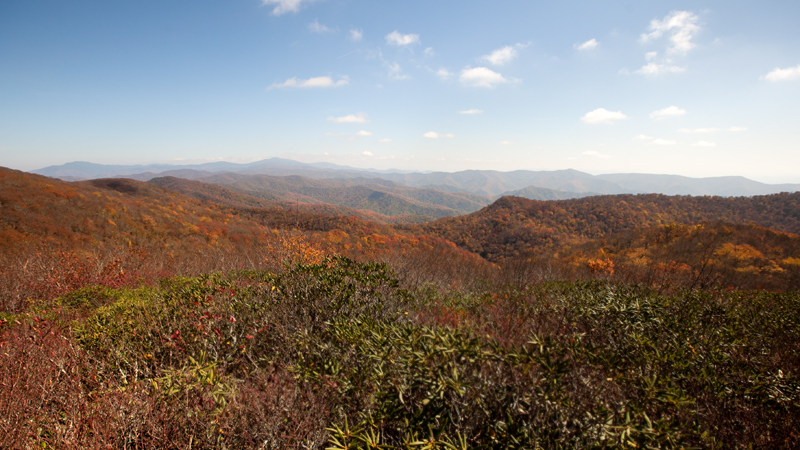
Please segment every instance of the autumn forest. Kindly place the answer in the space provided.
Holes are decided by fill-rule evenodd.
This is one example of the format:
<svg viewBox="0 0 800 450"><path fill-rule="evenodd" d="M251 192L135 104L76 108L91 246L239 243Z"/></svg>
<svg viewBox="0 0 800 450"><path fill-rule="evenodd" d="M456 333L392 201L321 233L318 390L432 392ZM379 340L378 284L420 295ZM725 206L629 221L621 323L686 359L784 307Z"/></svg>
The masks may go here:
<svg viewBox="0 0 800 450"><path fill-rule="evenodd" d="M540 188L527 191L543 197L476 194L443 185L413 188L396 180L313 180L296 176L250 176L111 178L68 181L0 167L0 448L348 449L723 448L798 448L800 439L800 192L745 196L636 194L570 195Z"/></svg>

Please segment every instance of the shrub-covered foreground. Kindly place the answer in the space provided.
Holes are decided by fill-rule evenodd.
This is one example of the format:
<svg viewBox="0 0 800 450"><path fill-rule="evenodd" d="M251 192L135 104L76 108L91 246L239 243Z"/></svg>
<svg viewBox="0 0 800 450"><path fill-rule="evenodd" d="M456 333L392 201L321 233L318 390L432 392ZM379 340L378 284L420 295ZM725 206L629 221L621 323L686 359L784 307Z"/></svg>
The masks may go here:
<svg viewBox="0 0 800 450"><path fill-rule="evenodd" d="M797 448L800 444L800 325L800 293L687 293L666 297L643 289L599 282L541 285L518 290L465 293L402 290L386 266L333 258L319 264L297 265L279 274L253 272L164 280L160 286L131 289L86 288L63 296L54 304L36 305L27 313L0 319L0 441L9 448L444 448Z"/></svg>

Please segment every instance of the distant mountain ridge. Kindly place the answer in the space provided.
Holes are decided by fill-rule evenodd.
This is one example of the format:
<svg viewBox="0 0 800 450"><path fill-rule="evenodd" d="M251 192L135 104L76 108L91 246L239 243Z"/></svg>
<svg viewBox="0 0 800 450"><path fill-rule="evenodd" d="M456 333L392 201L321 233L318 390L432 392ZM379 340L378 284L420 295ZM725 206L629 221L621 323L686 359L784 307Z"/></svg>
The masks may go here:
<svg viewBox="0 0 800 450"><path fill-rule="evenodd" d="M304 163L292 160L275 157L250 163L212 162L208 163L180 165L164 164L136 165L105 165L82 161L47 167L32 171L31 173L64 179L81 180L103 178L127 177L139 180L142 176L131 177L137 175L153 175L149 178L161 176L166 172L174 176L174 171L186 173L190 171L204 172L205 174L225 172L238 172L260 174L289 175L299 171L324 173L331 172L344 172L348 171L361 172L361 170L329 163Z"/></svg>
<svg viewBox="0 0 800 450"><path fill-rule="evenodd" d="M183 165L154 164L129 166L96 164L85 162L75 162L31 171L37 174L74 181L94 178L127 177L143 181L158 177L171 176L196 180L223 173L282 176L296 175L313 179L381 178L412 187L473 194L494 198L504 195L543 195L534 199L555 199L574 198L587 195L656 193L668 195L683 195L748 196L800 191L800 184L765 184L739 176L695 178L676 175L623 173L617 174L593 175L575 170L535 171L521 170L506 172L487 170L471 170L456 172L437 172L425 173L361 169L327 163L306 163L280 158L271 158L246 164L223 162ZM534 190L524 191L529 188L542 188L561 192L555 193Z"/></svg>
<svg viewBox="0 0 800 450"><path fill-rule="evenodd" d="M373 212L383 216L416 216L423 220L430 220L441 217L456 216L476 211L490 204L492 199L488 197L465 193L455 193L423 188L415 188L379 178L350 178L318 180L294 175L290 176L252 175L239 173L219 173L192 180L196 183L211 183L205 191L213 191L213 186L224 187L239 194L272 202L295 203L306 205L325 204L352 210L364 210ZM160 177L150 181L162 185L168 184L178 187L173 177ZM184 190L188 185L179 187Z"/></svg>

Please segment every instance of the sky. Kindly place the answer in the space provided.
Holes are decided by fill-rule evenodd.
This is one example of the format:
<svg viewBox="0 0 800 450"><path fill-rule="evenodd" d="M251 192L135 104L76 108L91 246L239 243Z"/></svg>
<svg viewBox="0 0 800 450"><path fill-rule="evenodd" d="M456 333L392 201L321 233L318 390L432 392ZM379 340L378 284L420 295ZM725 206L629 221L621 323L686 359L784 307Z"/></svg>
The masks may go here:
<svg viewBox="0 0 800 450"><path fill-rule="evenodd" d="M192 163L217 161L248 162L274 157L368 168L429 171L574 169L592 173L663 173L697 177L739 175L766 182L800 182L800 1L519 1L241 0L99 1L28 0L0 2L0 165L26 171L78 160L105 164Z"/></svg>

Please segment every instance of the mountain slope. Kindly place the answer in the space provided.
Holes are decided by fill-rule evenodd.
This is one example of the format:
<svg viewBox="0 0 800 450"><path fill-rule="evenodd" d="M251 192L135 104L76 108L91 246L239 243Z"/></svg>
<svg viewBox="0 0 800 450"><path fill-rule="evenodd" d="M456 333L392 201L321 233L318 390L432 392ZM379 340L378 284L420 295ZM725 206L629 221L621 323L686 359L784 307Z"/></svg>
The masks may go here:
<svg viewBox="0 0 800 450"><path fill-rule="evenodd" d="M411 188L387 180L363 178L328 180L316 180L297 176L277 177L266 175L248 175L227 173L203 177L199 181L218 184L241 193L270 200L314 204L325 204L361 210L366 210L387 216L418 216L432 218L452 216L475 211L489 204L491 199L471 194L445 192L431 189Z"/></svg>
<svg viewBox="0 0 800 450"><path fill-rule="evenodd" d="M514 191L505 192L500 196L511 196L520 197L532 200L562 200L587 197L600 194L588 192L581 193L561 191L534 186L530 186L526 188Z"/></svg>
<svg viewBox="0 0 800 450"><path fill-rule="evenodd" d="M800 184L783 184L771 185L758 182L739 176L710 177L706 178L693 178L675 175L647 174L632 174L616 174L598 175L597 178L618 184L635 193L659 193L669 195L704 195L741 196L764 195L781 192L794 192L800 190Z"/></svg>
<svg viewBox="0 0 800 450"><path fill-rule="evenodd" d="M443 185L464 191L487 196L496 196L505 192L517 190L532 186L541 187L556 190L574 192L594 192L610 194L622 193L626 192L624 188L612 182L597 179L591 175L573 169L552 171L527 171L523 170L508 172L504 172L485 170L471 170L452 173L445 172L401 174L382 174L381 177L411 186L420 187L434 185L438 186Z"/></svg>
<svg viewBox="0 0 800 450"><path fill-rule="evenodd" d="M800 193L784 193L765 196L729 198L711 197L666 196L657 194L598 196L577 199L543 202L514 197L503 197L488 207L466 216L440 219L430 223L408 227L416 232L435 235L452 241L466 250L477 253L492 261L543 250L554 250L565 244L606 237L618 232L674 223L691 224L706 221L723 221L735 224L754 223L780 231L795 233L800 232Z"/></svg>

